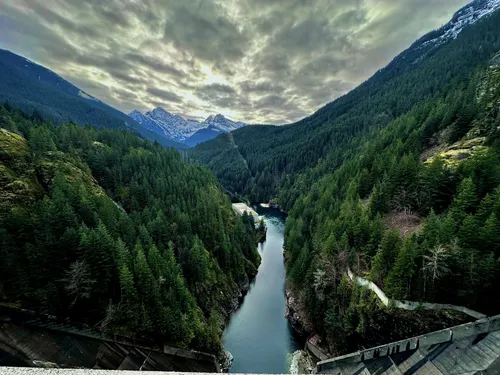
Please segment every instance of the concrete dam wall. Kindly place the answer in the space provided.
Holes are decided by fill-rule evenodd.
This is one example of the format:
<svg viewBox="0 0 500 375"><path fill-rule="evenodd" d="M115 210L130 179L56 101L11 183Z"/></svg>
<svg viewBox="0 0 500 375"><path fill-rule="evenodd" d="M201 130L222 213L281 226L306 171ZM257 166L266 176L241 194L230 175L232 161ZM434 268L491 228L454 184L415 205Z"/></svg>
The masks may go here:
<svg viewBox="0 0 500 375"><path fill-rule="evenodd" d="M31 316L29 312L2 308L0 310L0 365L6 366L81 368L132 370L148 370L194 372L221 372L215 356L205 353L166 346L149 345L136 339L104 333L63 324L56 322L54 317L46 317L42 318Z"/></svg>

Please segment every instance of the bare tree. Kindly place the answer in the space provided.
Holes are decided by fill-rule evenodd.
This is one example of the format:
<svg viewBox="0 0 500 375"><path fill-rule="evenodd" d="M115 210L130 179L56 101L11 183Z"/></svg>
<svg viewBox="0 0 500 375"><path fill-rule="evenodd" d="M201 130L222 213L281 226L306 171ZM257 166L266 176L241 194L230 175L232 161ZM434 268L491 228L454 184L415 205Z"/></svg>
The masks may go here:
<svg viewBox="0 0 500 375"><path fill-rule="evenodd" d="M418 203L419 198L417 193L408 191L405 187L401 187L394 196L390 202L390 205L393 210L400 213L404 213L406 215L413 215L412 206L414 203Z"/></svg>
<svg viewBox="0 0 500 375"><path fill-rule="evenodd" d="M97 324L101 330L105 330L108 326L115 318L119 310L119 306L114 305L110 299L104 319L102 320Z"/></svg>
<svg viewBox="0 0 500 375"><path fill-rule="evenodd" d="M450 255L445 247L439 245L431 250L429 255L423 255L423 272L431 276L433 284L434 285L435 281L439 279L448 273L449 269L447 264L448 258Z"/></svg>
<svg viewBox="0 0 500 375"><path fill-rule="evenodd" d="M71 264L69 270L65 271L66 277L62 281L66 282L65 288L69 295L74 297L73 301L69 307L73 307L80 298L85 299L90 298L91 287L97 281L91 279L91 275L89 267L85 261L81 260L78 260Z"/></svg>
<svg viewBox="0 0 500 375"><path fill-rule="evenodd" d="M366 254L358 252L359 253L355 253L357 270L356 269L357 275L361 275L363 271L368 269L368 264L370 260L370 256Z"/></svg>
<svg viewBox="0 0 500 375"><path fill-rule="evenodd" d="M319 299L323 300L325 296L325 290L335 290L340 282L343 275L347 271L348 255L347 251L342 251L331 256L322 256L320 260L321 267L317 268L313 275L314 279L313 285L316 293Z"/></svg>
<svg viewBox="0 0 500 375"><path fill-rule="evenodd" d="M324 290L326 286L327 282L326 277L326 273L323 269L319 268L314 272L313 277L314 275L314 281L313 285L317 296L319 300L323 301L324 299Z"/></svg>

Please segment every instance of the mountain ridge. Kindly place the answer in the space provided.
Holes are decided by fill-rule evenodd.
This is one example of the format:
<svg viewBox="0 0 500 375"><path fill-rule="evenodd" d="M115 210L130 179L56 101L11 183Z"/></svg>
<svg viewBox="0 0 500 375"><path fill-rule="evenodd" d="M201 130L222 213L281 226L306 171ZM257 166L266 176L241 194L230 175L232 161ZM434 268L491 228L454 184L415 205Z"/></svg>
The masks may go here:
<svg viewBox="0 0 500 375"><path fill-rule="evenodd" d="M92 124L97 127L101 127L125 130L133 132L145 139L158 142L164 146L181 149L185 146L160 136L142 127L127 115L103 102L70 83L53 71L24 57L7 50L0 49L0 102L8 102L28 113L36 112L43 117L50 119L57 123L72 121L80 125Z"/></svg>
<svg viewBox="0 0 500 375"><path fill-rule="evenodd" d="M236 188L238 193L255 194L252 198L259 201L276 198L284 185L291 186L297 174L315 166L319 161L345 141L346 133L364 131L370 128L382 128L391 121L409 110L415 101L445 90L457 80L463 80L462 71L468 71L470 75L477 67L475 61L479 59L486 61L492 51L479 48L464 48L459 51L447 47L458 39L470 38L468 30L472 27L487 22L490 17L497 17L500 0L477 0L455 13L454 17L472 6L482 17L462 29L458 36L431 48L429 44L424 49L414 48L426 40L434 39L436 30L426 34L397 56L385 67L376 72L373 76L348 93L323 106L312 114L292 124L282 126L246 127L233 132L235 141L248 159L259 159L252 163L254 180L239 163L239 159L225 143L229 141L222 136L197 146L190 153L194 159L211 167L222 181L230 182L220 174L229 173L222 165L222 161L233 164L231 171L238 169L240 179L231 179L230 188ZM413 80L422 69L427 72L420 77L421 83L414 88L405 84L409 80ZM260 179L269 183L263 194L259 193L260 188L251 186ZM284 208L289 210L293 205L294 195L287 198ZM428 60L445 62L438 64L436 69L429 67ZM398 95L394 99L388 100L388 93L397 91ZM448 61L448 53L454 54L453 63ZM438 30L449 28L453 19ZM443 80L442 76L449 76L449 80ZM338 154L338 164L343 156ZM351 120L347 121L347 116L353 116ZM483 30L484 34L493 31ZM480 12L482 8L490 11ZM292 148L297 151L291 153Z"/></svg>
<svg viewBox="0 0 500 375"><path fill-rule="evenodd" d="M146 128L158 134L177 142L192 146L216 137L220 134L232 131L248 125L247 123L233 121L225 117L221 114L211 115L203 121L189 120L175 114L170 113L161 107L157 107L143 114L139 110L134 110L128 114L133 119Z"/></svg>

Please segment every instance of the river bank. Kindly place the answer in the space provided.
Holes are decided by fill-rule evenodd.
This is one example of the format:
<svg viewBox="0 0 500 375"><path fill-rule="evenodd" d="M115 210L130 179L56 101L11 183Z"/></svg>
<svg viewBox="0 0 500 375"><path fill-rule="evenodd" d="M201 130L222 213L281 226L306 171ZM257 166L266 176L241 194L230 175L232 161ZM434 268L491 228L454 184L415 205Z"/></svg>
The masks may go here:
<svg viewBox="0 0 500 375"><path fill-rule="evenodd" d="M304 297L299 293L287 281L285 290L286 296L286 303L285 316L291 324L295 334L301 337L304 344L302 349L294 353L290 367L290 374L315 373L316 363L331 357L326 348L322 345L322 341L319 335L315 334L314 327L306 311Z"/></svg>
<svg viewBox="0 0 500 375"><path fill-rule="evenodd" d="M285 285L285 294L286 298L285 315L297 335L306 339L314 332L314 328L307 315L303 296L299 293L292 287L288 281L287 281Z"/></svg>

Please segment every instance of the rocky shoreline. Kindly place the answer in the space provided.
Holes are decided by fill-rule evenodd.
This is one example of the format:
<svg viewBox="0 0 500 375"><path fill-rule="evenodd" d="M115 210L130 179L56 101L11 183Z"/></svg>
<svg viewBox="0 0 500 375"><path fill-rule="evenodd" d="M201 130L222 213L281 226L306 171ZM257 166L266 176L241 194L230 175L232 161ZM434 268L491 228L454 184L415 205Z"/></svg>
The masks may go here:
<svg viewBox="0 0 500 375"><path fill-rule="evenodd" d="M254 275L251 279L247 276L237 284L238 287L233 294L228 305L224 308L221 309L224 315L222 320L220 323L221 330L224 331L228 324L232 314L239 308L243 301L244 296L245 296L250 288L250 282L254 279L256 275ZM222 372L228 372L231 366L233 361L233 357L231 353L221 345L221 351L217 356L220 366Z"/></svg>
<svg viewBox="0 0 500 375"><path fill-rule="evenodd" d="M305 342L304 348L294 353L290 369L290 373L294 374L307 373L315 373L316 369L316 363L331 356L326 351L321 345L321 338L315 332L314 327L307 315L303 296L299 293L287 282L285 287L286 299L285 316L289 321L296 335L300 336Z"/></svg>
<svg viewBox="0 0 500 375"><path fill-rule="evenodd" d="M294 331L301 337L306 338L310 336L314 331L313 325L310 322L305 312L304 304L301 296L297 294L287 281L285 288L286 298L285 316L289 321Z"/></svg>
<svg viewBox="0 0 500 375"><path fill-rule="evenodd" d="M220 327L222 331L226 328L230 320L232 314L239 308L243 301L244 297L247 293L250 288L250 283L255 277L254 275L251 279L247 276L242 280L240 280L231 296L223 307L222 305L220 309L221 316Z"/></svg>

